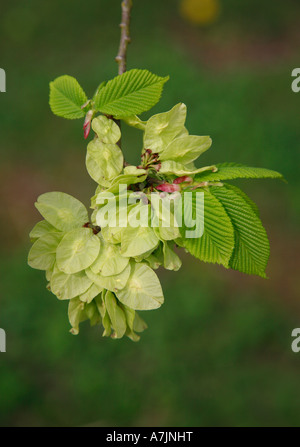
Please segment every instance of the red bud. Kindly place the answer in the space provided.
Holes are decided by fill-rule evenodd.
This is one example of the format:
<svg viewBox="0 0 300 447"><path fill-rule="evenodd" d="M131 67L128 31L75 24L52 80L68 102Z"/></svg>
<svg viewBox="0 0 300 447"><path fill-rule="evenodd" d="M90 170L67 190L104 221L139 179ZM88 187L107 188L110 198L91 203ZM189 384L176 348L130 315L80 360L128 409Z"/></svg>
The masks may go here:
<svg viewBox="0 0 300 447"><path fill-rule="evenodd" d="M183 177L179 177L175 179L173 183L175 184L179 184L185 182L191 182L193 181L191 177L185 176L181 176Z"/></svg>
<svg viewBox="0 0 300 447"><path fill-rule="evenodd" d="M164 183L156 187L157 190L163 191L171 193L173 192L180 191L180 186L176 184L174 184Z"/></svg>

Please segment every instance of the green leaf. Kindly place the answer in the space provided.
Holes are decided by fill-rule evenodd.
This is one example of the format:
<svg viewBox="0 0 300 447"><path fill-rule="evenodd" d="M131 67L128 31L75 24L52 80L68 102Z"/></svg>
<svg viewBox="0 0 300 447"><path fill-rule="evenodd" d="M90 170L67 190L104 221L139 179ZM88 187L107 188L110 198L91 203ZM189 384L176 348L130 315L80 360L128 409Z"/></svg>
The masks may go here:
<svg viewBox="0 0 300 447"><path fill-rule="evenodd" d="M88 214L85 206L80 201L69 195L61 192L49 192L39 196L35 205L38 210L45 219L52 225L59 230L64 231L69 231L75 228L83 225L89 221Z"/></svg>
<svg viewBox="0 0 300 447"><path fill-rule="evenodd" d="M50 98L49 103L52 111L55 115L69 119L73 119L82 118L85 116L85 111L81 107L86 103L88 99L84 91L75 78L67 75L59 77L50 83Z"/></svg>
<svg viewBox="0 0 300 447"><path fill-rule="evenodd" d="M135 310L149 310L159 308L164 301L163 294L159 280L154 271L148 266L142 263L133 263L129 278L125 288L116 292L116 296L122 303Z"/></svg>
<svg viewBox="0 0 300 447"><path fill-rule="evenodd" d="M160 160L163 161L173 160L177 162L182 164L186 164L192 162L198 158L201 154L210 148L212 141L209 136L197 136L189 135L185 136L179 137L172 141L160 154Z"/></svg>
<svg viewBox="0 0 300 447"><path fill-rule="evenodd" d="M254 212L259 218L260 214L258 207L254 201L243 191L241 189L234 185L228 184L227 183L223 185L228 189L230 189L234 191L241 196L247 202Z"/></svg>
<svg viewBox="0 0 300 447"><path fill-rule="evenodd" d="M33 268L41 270L48 270L53 268L55 262L56 256L56 251L62 237L62 233L50 233L41 237L34 243L29 252L28 259L28 264Z"/></svg>
<svg viewBox="0 0 300 447"><path fill-rule="evenodd" d="M122 309L118 306L117 301L113 293L109 291L107 291L105 297L105 303L107 311L111 321L112 328L114 329L115 333L115 337L112 338L122 338L126 331L126 326L127 328L125 315Z"/></svg>
<svg viewBox="0 0 300 447"><path fill-rule="evenodd" d="M227 268L229 267L229 263L234 247L234 232L232 224L224 208L216 197L209 190L204 190L204 231L202 236L198 238L185 238L186 227L184 225L181 230L183 238L177 241L178 245L182 246L188 250L192 255L204 262L215 263L221 264ZM192 208L185 209L186 219L190 222L194 213L202 211L197 211L197 203L195 194L193 194Z"/></svg>
<svg viewBox="0 0 300 447"><path fill-rule="evenodd" d="M128 116L136 115L148 110L154 106L160 99L164 83L170 78L168 77L163 78L153 74L146 70L133 69L111 80L100 90L95 99L95 105L96 109L105 114L121 118Z"/></svg>
<svg viewBox="0 0 300 447"><path fill-rule="evenodd" d="M123 168L123 164L124 160L122 152L119 147L115 144L106 144L102 142L98 139L97 139L90 142L87 147L86 164L87 169L92 179L98 183L106 187L110 186L110 181L120 174Z"/></svg>
<svg viewBox="0 0 300 447"><path fill-rule="evenodd" d="M87 276L84 271L79 272L75 274L66 274L62 272L56 267L51 277L50 283L51 291L56 295L58 299L63 300L69 300L76 297L81 294L87 291L92 284L92 282Z"/></svg>
<svg viewBox="0 0 300 447"><path fill-rule="evenodd" d="M230 260L230 267L244 273L258 275L266 279L265 270L268 262L270 251L268 238L265 230L259 218L247 200L233 188L223 187L211 187L210 189L213 195L221 202L232 222L235 236L235 248L232 256Z"/></svg>
<svg viewBox="0 0 300 447"><path fill-rule="evenodd" d="M251 167L246 166L232 163L226 163L222 164L217 164L218 172L204 173L196 176L194 180L197 182L208 181L215 182L240 178L249 178L253 179L268 178L274 178L283 179L283 175L275 171L263 168L259 168Z"/></svg>
<svg viewBox="0 0 300 447"><path fill-rule="evenodd" d="M92 230L89 228L79 228L69 232L64 236L57 249L57 264L59 269L63 272L68 274L72 274L88 268L95 260L99 254L100 246L100 240L98 236L94 235Z"/></svg>
<svg viewBox="0 0 300 447"><path fill-rule="evenodd" d="M180 103L167 112L154 115L147 122L144 137L144 147L151 150L156 153L162 152L164 148L180 134L184 131L185 127L184 128L187 113L186 104Z"/></svg>

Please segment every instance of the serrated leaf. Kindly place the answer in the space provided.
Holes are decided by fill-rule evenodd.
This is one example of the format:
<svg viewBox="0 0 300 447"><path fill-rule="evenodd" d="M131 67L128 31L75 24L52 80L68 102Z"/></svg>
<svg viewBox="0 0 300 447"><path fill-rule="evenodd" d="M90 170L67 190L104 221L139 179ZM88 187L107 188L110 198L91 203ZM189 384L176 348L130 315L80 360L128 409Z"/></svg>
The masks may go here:
<svg viewBox="0 0 300 447"><path fill-rule="evenodd" d="M227 184L227 183L223 185L228 189L230 189L234 191L238 194L241 195L244 200L248 203L256 215L259 217L260 213L258 207L254 201L242 190L236 186L235 185Z"/></svg>
<svg viewBox="0 0 300 447"><path fill-rule="evenodd" d="M246 201L242 195L232 188L225 187L211 187L210 189L213 195L221 202L232 222L235 236L235 247L230 262L230 267L243 273L259 275L264 278L266 277L265 270L268 262L270 250L268 238L265 230L259 218L248 201Z"/></svg>
<svg viewBox="0 0 300 447"><path fill-rule="evenodd" d="M234 247L234 232L232 224L224 208L216 197L208 190L204 190L204 231L202 236L198 238L185 238L186 227L181 228L182 235L182 239L176 241L179 245L185 248L194 256L204 262L215 263L221 264L227 268L229 267L229 263ZM196 197L193 193L192 209L186 209L184 213L190 213L186 217L188 221L191 221L192 213L197 213L197 204Z"/></svg>
<svg viewBox="0 0 300 447"><path fill-rule="evenodd" d="M242 165L231 163L226 163L222 164L217 164L218 172L205 173L197 175L194 180L196 182L208 181L215 182L234 179L243 178L261 179L264 178L276 178L283 179L283 176L279 173L275 171L263 168L250 167Z"/></svg>
<svg viewBox="0 0 300 447"><path fill-rule="evenodd" d="M128 116L137 115L152 108L160 99L164 83L170 78L168 77L163 78L153 74L147 70L133 69L109 81L98 93L95 99L95 105L96 109L105 114L121 118Z"/></svg>
<svg viewBox="0 0 300 447"><path fill-rule="evenodd" d="M83 118L85 115L85 111L81 107L86 103L88 99L85 93L80 85L77 80L73 77L66 75L59 77L50 83L50 98L49 103L52 111L55 115L69 119L74 119Z"/></svg>

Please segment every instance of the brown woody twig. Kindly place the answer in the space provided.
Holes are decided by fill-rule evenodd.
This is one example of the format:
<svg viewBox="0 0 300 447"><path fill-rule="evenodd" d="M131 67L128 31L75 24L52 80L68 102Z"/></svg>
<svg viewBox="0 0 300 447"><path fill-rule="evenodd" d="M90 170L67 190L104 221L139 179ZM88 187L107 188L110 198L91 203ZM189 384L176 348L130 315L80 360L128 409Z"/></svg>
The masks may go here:
<svg viewBox="0 0 300 447"><path fill-rule="evenodd" d="M130 37L130 23L132 4L132 0L122 0L122 18L120 26L121 28L121 36L119 50L118 54L115 59L119 66L118 70L118 74L120 75L126 72L127 52L127 47L131 40Z"/></svg>

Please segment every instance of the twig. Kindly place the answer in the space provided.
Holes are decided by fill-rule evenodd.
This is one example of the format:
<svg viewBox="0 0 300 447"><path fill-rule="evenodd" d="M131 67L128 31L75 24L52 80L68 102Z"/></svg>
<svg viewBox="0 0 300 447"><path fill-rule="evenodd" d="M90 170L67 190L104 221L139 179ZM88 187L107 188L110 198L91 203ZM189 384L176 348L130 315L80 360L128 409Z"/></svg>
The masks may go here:
<svg viewBox="0 0 300 447"><path fill-rule="evenodd" d="M118 69L118 74L120 75L126 72L127 52L127 47L131 40L130 37L130 23L132 4L132 0L122 0L122 17L120 26L121 28L121 36L119 50L118 54L115 59L119 66Z"/></svg>
<svg viewBox="0 0 300 447"><path fill-rule="evenodd" d="M120 43L119 50L118 54L115 59L118 64L118 74L121 75L126 72L127 64L127 47L131 40L130 35L130 24L132 4L132 0L123 0L121 5L122 9L122 16L120 25L121 31ZM120 120L115 120L119 127L121 128ZM118 143L121 150L121 138ZM127 164L124 158L124 166L128 165Z"/></svg>

